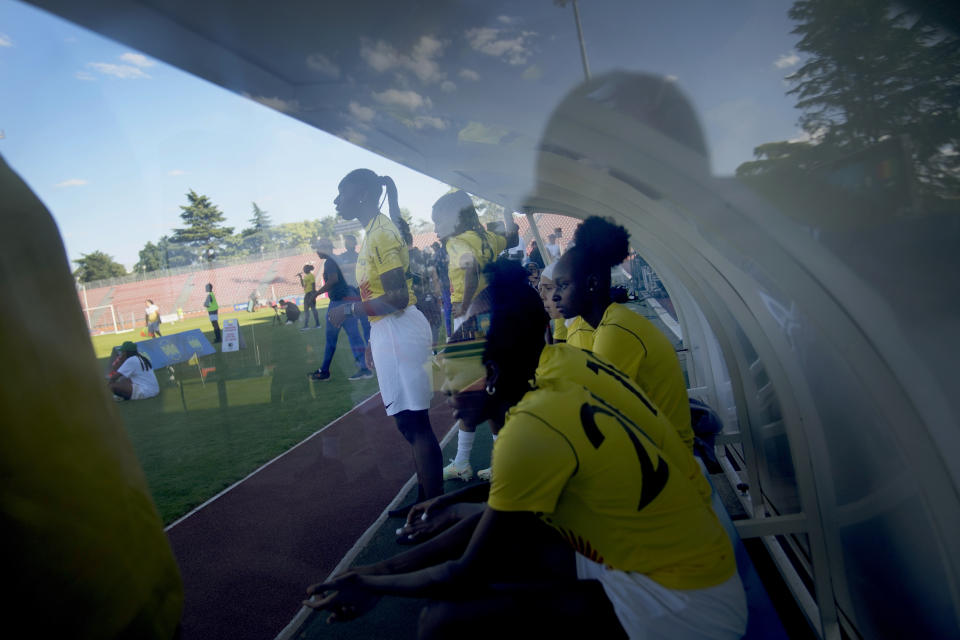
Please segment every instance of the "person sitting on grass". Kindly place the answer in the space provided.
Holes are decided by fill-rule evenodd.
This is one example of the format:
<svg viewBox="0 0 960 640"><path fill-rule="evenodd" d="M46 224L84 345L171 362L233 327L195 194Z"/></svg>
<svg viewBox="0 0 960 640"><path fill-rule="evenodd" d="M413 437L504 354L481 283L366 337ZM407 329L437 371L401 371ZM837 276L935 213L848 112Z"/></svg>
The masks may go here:
<svg viewBox="0 0 960 640"><path fill-rule="evenodd" d="M108 381L111 391L120 398L127 400L139 400L153 397L159 395L159 385L150 360L138 351L137 345L130 341L125 341L120 348L119 365Z"/></svg>
<svg viewBox="0 0 960 640"><path fill-rule="evenodd" d="M677 436L651 403L635 422L616 408L623 388L620 378L592 361L584 368L605 379L598 394L557 374L535 377L546 350L571 350L563 345L545 348L544 337L548 319L539 296L525 283L523 271L508 263L490 276L494 311L483 354L484 390L453 394L457 413L491 417L500 428L493 455L493 474L487 507L430 541L378 564L358 568L307 589L307 606L332 612L331 621L349 620L372 609L381 595L431 598L419 617L420 638L484 637L504 634L568 637L739 638L746 629L747 605L729 537L697 486L670 451L685 451Z"/></svg>

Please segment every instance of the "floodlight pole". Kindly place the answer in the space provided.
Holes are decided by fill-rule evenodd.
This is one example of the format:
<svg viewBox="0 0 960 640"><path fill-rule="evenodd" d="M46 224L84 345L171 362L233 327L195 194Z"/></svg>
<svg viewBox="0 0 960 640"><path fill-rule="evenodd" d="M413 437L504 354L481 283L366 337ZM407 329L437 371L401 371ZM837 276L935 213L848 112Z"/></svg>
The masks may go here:
<svg viewBox="0 0 960 640"><path fill-rule="evenodd" d="M575 21L577 30L581 56L585 77L588 82L591 77L587 56L580 17L577 0L573 0L572 3Z"/></svg>

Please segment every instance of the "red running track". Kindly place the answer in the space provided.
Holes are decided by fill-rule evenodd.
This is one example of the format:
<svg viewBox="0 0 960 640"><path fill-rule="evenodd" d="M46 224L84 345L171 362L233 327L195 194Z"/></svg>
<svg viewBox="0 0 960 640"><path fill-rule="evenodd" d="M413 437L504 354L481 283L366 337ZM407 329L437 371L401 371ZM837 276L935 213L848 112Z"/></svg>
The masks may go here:
<svg viewBox="0 0 960 640"><path fill-rule="evenodd" d="M182 629L183 640L261 640L274 638L298 612L307 586L326 577L414 473L412 452L376 395L166 530L183 577L185 600ZM455 422L442 396L437 394L429 414L439 440Z"/></svg>

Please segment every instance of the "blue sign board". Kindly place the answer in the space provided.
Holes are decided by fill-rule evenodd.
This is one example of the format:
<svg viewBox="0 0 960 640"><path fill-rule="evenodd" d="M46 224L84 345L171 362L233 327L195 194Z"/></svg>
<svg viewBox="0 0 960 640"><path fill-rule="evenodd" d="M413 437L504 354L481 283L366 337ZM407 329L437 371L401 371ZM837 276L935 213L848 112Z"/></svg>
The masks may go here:
<svg viewBox="0 0 960 640"><path fill-rule="evenodd" d="M157 369L189 360L195 353L199 356L209 355L215 353L214 348L200 329L195 329L187 331L142 341L137 343L138 351L143 354L150 360L153 367Z"/></svg>

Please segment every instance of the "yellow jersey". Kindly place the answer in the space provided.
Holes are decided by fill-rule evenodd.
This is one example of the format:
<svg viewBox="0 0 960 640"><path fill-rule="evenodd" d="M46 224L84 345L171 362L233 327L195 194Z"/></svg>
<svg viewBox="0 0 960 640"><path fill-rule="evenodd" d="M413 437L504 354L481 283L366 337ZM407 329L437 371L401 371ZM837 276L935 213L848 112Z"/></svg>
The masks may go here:
<svg viewBox="0 0 960 640"><path fill-rule="evenodd" d="M671 342L652 322L621 304L612 303L607 308L598 326L593 332L593 346L588 348L630 376L653 401L673 424L692 450L693 438L689 401L682 369Z"/></svg>
<svg viewBox="0 0 960 640"><path fill-rule="evenodd" d="M548 345L543 351L535 374L536 380L563 379L585 387L593 393L603 398L636 424L645 426L645 431L655 444L681 471L691 481L706 504L711 501L712 489L693 455L691 443L693 436L692 430L681 434L675 426L657 407L634 381L616 367L593 352L572 347L567 344Z"/></svg>
<svg viewBox="0 0 960 640"><path fill-rule="evenodd" d="M417 301L413 291L412 280L409 271L409 259L408 248L396 226L386 215L379 214L366 226L364 240L358 252L356 268L356 277L359 284L362 300L366 301L383 296L385 292L380 275L400 267L405 275L409 299L408 306L414 306ZM370 316L370 321L376 321L385 316Z"/></svg>
<svg viewBox="0 0 960 640"><path fill-rule="evenodd" d="M550 321L553 326L553 338L555 342L567 341L568 329L562 318L560 319L554 319Z"/></svg>
<svg viewBox="0 0 960 640"><path fill-rule="evenodd" d="M303 276L302 281L305 294L310 292L314 290L315 283L316 279L315 275L311 272Z"/></svg>
<svg viewBox="0 0 960 640"><path fill-rule="evenodd" d="M593 327L580 316L576 316L570 324L566 328L566 342L571 345L582 349L593 350Z"/></svg>
<svg viewBox="0 0 960 640"><path fill-rule="evenodd" d="M478 284L474 296L478 295L487 285L483 272L483 268L506 248L506 238L489 231L484 231L487 244L487 251L483 251L483 244L478 232L472 230L460 234L447 240L446 247L449 259L448 268L448 274L451 285L451 302L456 303L462 303L464 295L467 270L476 270L478 277Z"/></svg>
<svg viewBox="0 0 960 640"><path fill-rule="evenodd" d="M718 518L693 485L649 435L658 428L648 420L637 425L603 397L566 380L542 378L506 416L506 422L494 446L492 482L488 504L495 511L531 511L556 530L582 555L616 570L638 572L671 589L700 589L718 585L730 578L736 569L732 545ZM620 385L606 380L606 385Z"/></svg>

